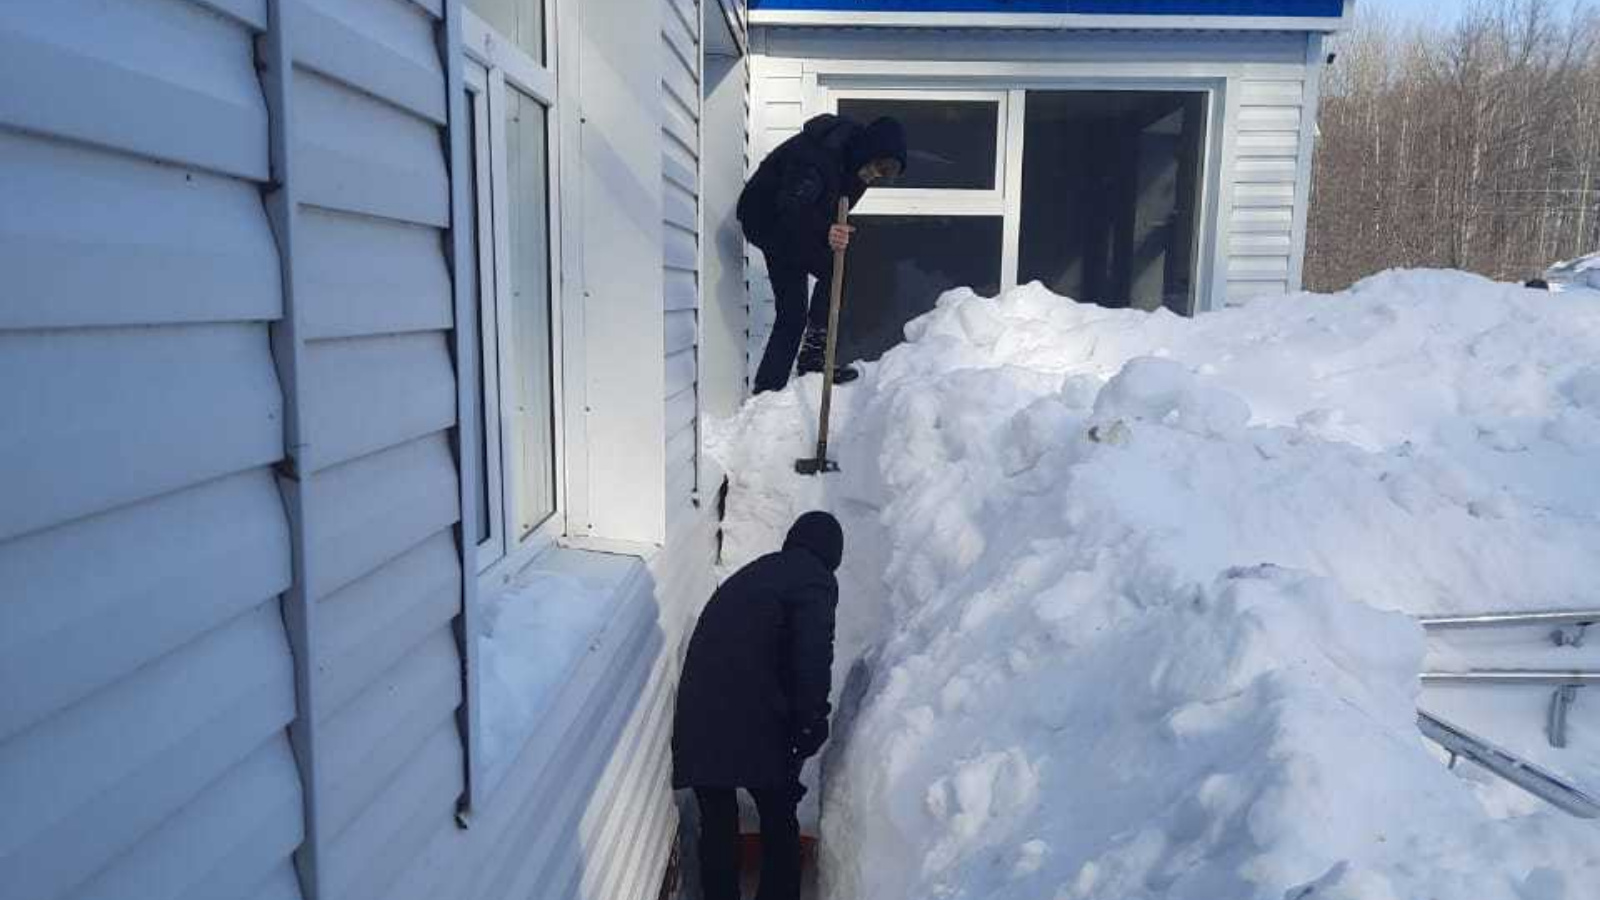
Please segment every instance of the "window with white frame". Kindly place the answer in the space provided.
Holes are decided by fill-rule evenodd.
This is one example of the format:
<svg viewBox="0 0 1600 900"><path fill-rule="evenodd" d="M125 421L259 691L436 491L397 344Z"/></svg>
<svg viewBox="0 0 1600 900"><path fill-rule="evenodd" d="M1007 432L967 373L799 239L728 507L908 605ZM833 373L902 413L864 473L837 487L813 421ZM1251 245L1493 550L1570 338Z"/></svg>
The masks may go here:
<svg viewBox="0 0 1600 900"><path fill-rule="evenodd" d="M1060 294L1100 305L1191 313L1198 307L1202 282L1201 227L1211 106L1208 86L1138 84L995 89L862 87L859 78L827 87L827 108L865 124L883 115L899 120L907 132L908 166L902 175L872 188L851 216L858 229L846 269L846 294L873 302L844 304L838 345L844 360L874 359L901 341L905 323L928 310L944 290L967 285L983 295L1035 279Z"/></svg>
<svg viewBox="0 0 1600 900"><path fill-rule="evenodd" d="M545 60L542 0L514 3L468 0L473 13L464 16L465 74L471 147L470 166L476 272L477 403L471 419L481 439L475 477L479 503L477 560L479 571L531 555L562 531L561 351L555 180L555 76Z"/></svg>
<svg viewBox="0 0 1600 900"><path fill-rule="evenodd" d="M1007 175L1006 136L1010 95L1005 91L949 90L836 90L830 93L836 111L864 124L884 115L895 118L906 128L909 161L903 175L872 188L851 216L858 229L846 268L847 296L875 298L869 303L845 303L838 347L844 360L874 359L902 340L904 323L929 310L935 297L954 286L969 286L984 294L998 293L1002 280Z"/></svg>

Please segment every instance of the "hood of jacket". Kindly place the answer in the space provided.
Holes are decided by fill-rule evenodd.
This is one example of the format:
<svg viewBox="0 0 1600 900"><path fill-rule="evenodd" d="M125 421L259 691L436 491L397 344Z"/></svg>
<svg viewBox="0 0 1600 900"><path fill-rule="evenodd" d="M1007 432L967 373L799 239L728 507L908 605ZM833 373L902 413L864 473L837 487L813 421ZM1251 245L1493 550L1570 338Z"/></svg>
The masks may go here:
<svg viewBox="0 0 1600 900"><path fill-rule="evenodd" d="M791 527L783 544L783 550L803 549L814 555L831 570L837 570L842 560L843 544L842 528L836 518L827 512L813 511L801 515Z"/></svg>

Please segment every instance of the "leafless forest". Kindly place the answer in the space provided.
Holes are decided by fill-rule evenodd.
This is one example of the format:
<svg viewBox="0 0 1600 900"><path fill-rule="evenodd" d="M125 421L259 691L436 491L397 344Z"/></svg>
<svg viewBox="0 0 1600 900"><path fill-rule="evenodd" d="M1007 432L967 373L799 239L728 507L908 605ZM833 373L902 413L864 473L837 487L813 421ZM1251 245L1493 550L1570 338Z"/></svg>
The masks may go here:
<svg viewBox="0 0 1600 900"><path fill-rule="evenodd" d="M1600 14L1592 2L1575 5L1554 0L1503 0L1479 4L1453 26L1402 25L1380 13L1363 12L1356 28L1330 47L1338 57L1325 74L1308 241L1307 288L1336 291L1373 272L1393 267L1451 267L1516 281L1536 276L1551 262L1600 249Z"/></svg>

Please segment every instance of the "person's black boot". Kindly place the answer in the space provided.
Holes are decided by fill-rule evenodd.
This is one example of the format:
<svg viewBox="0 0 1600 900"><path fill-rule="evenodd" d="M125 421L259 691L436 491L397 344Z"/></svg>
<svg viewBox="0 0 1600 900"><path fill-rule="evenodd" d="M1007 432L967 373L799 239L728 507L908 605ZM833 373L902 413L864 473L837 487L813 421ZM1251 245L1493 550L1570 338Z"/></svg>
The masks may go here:
<svg viewBox="0 0 1600 900"><path fill-rule="evenodd" d="M804 375L821 372L825 364L827 335L826 331L807 328L803 335L796 363L796 370L799 375ZM833 375L834 384L845 384L856 380L860 374L854 367L846 365L835 365Z"/></svg>

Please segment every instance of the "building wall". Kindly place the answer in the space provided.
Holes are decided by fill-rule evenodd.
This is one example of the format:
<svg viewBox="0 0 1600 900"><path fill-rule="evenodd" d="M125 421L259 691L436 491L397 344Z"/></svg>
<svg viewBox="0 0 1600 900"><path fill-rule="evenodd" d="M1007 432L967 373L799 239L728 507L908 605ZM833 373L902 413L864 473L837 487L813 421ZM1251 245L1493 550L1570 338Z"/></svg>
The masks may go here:
<svg viewBox="0 0 1600 900"><path fill-rule="evenodd" d="M666 480L667 534L669 543L682 534L698 507L699 365L701 274L701 12L697 0L661 0L661 55L663 262L665 325Z"/></svg>
<svg viewBox="0 0 1600 900"><path fill-rule="evenodd" d="M0 884L17 897L627 898L656 896L675 829L666 750L678 653L688 616L712 586L715 521L690 501L698 449L698 224L663 201L671 161L699 155L664 124L683 77L698 78L697 10L686 0L563 0L563 59L576 64L562 126L576 150L561 186L579 223L563 299L585 313L586 382L578 390L584 512L569 527L581 537L661 542L648 563L629 556L607 621L503 781L464 810L469 766L462 649L475 568L462 550L458 358L462 358L459 208L459 6L454 0L126 0L40 0L0 5L0 180L0 267L11 285L0 309L0 401L19 427L0 438L0 749ZM660 449L682 434L674 467L676 507L659 502L667 476ZM687 38L694 70L663 68ZM640 384L650 388L652 415L635 415ZM688 272L691 290L669 288L664 272ZM683 177L693 206L699 177Z"/></svg>
<svg viewBox="0 0 1600 900"><path fill-rule="evenodd" d="M1102 88L1112 78L1166 87L1178 83L1212 88L1221 103L1222 138L1214 146L1216 180L1208 186L1220 230L1202 253L1212 260L1211 306L1298 289L1309 188L1310 149L1316 90L1315 70L1306 65L1320 54L1320 39L1301 32L1067 32L865 28L851 29L763 27L752 30L752 146L757 161L798 130L806 118L823 110L827 85L853 79L853 85L1039 87ZM757 358L772 324L772 297L760 252L751 252L752 359Z"/></svg>
<svg viewBox="0 0 1600 900"><path fill-rule="evenodd" d="M291 583L290 527L271 467L282 455L283 400L269 345L269 326L283 311L276 247L259 191L269 178L268 115L254 67L253 40L267 25L263 3L232 3L226 16L196 2L56 2L0 5L0 254L7 289L0 307L0 403L8 419L0 451L0 795L0 884L14 897L296 897L299 893L290 857L302 839L301 789L286 729L295 712L291 657L278 597Z"/></svg>

